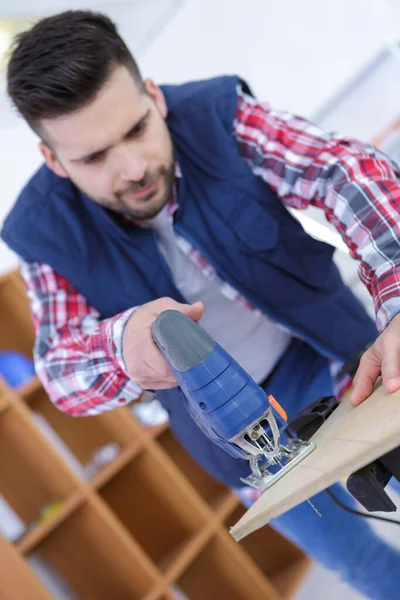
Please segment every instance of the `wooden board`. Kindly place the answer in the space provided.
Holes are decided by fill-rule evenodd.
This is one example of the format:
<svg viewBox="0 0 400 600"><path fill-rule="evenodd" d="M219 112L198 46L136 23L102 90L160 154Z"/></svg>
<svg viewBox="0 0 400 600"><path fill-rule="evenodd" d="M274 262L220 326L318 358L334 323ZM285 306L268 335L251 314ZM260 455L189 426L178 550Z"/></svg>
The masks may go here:
<svg viewBox="0 0 400 600"><path fill-rule="evenodd" d="M336 482L345 479L352 473L400 445L400 391L388 396L383 387L378 387L366 401L357 407L353 407L347 397L312 438L317 445L316 449L297 466L263 494L230 531L231 535L238 541L247 535L265 525L272 519L282 514Z"/></svg>

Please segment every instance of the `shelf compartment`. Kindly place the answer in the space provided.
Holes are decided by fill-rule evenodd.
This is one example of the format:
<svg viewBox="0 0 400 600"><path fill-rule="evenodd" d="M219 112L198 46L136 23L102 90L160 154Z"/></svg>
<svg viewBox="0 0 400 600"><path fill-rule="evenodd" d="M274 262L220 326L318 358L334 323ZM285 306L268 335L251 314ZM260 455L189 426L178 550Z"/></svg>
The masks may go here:
<svg viewBox="0 0 400 600"><path fill-rule="evenodd" d="M115 517L105 508L99 507L97 502L90 499L70 515L62 524L36 547L37 555L42 557L58 571L78 597L88 600L98 600L123 599L138 600L145 596L158 581L155 574L148 567L146 558L133 541L129 540Z"/></svg>
<svg viewBox="0 0 400 600"><path fill-rule="evenodd" d="M216 535L197 556L180 578L176 582L177 588L191 600L219 600L223 599L236 600L252 600L258 597L267 600L280 600L278 596L266 580L264 585L257 570L255 572L252 564L234 547L232 548L228 541L222 536Z"/></svg>
<svg viewBox="0 0 400 600"><path fill-rule="evenodd" d="M26 599L33 600L53 600L48 592L42 585L40 581L27 565L23 559L18 553L16 549L0 535L0 554L1 558L0 579L1 600L22 600Z"/></svg>
<svg viewBox="0 0 400 600"><path fill-rule="evenodd" d="M31 420L29 413L25 414L24 407L12 404L0 414L0 492L6 501L26 525L35 520L45 506L52 502L65 500L77 490L78 484L76 479L56 453L36 429Z"/></svg>
<svg viewBox="0 0 400 600"><path fill-rule="evenodd" d="M36 552L34 552L25 557L27 563L46 589L51 595L52 598L58 600L82 600L82 598L76 595L68 583L56 569L52 565Z"/></svg>
<svg viewBox="0 0 400 600"><path fill-rule="evenodd" d="M35 336L29 308L29 302L27 298L23 281L18 271L13 272L0 278L0 350L10 350L22 353L31 359Z"/></svg>
<svg viewBox="0 0 400 600"><path fill-rule="evenodd" d="M197 511L197 503L192 494L175 482L173 477L150 449L145 449L137 456L110 481L100 488L100 494L129 531L134 536L151 559L164 570L171 565L171 556L175 556L201 527L205 521L205 517Z"/></svg>
<svg viewBox="0 0 400 600"><path fill-rule="evenodd" d="M242 539L239 544L253 560L261 571L265 574L284 598L290 598L299 586L305 575L309 566L309 560L300 550L269 526L265 526ZM225 521L228 528L232 527L245 513L246 509L240 504L230 514Z"/></svg>
<svg viewBox="0 0 400 600"><path fill-rule="evenodd" d="M80 490L64 502L59 510L47 521L37 525L33 529L26 533L16 545L21 554L26 554L30 552L38 545L70 516L86 499L86 495L84 490Z"/></svg>
<svg viewBox="0 0 400 600"><path fill-rule="evenodd" d="M240 505L240 501L238 497L232 492L228 491L224 499L220 504L216 513L219 521L224 522L229 515Z"/></svg>
<svg viewBox="0 0 400 600"><path fill-rule="evenodd" d="M104 486L112 479L137 455L143 450L143 444L141 440L137 440L124 450L122 451L120 455L109 464L103 467L92 479L90 483L94 489L98 489Z"/></svg>
<svg viewBox="0 0 400 600"><path fill-rule="evenodd" d="M210 523L190 539L175 548L170 554L166 555L159 565L159 568L166 573L166 579L170 582L176 580L192 561L206 545L215 532L215 523Z"/></svg>
<svg viewBox="0 0 400 600"><path fill-rule="evenodd" d="M201 496L210 506L213 510L217 510L227 497L228 490L225 486L214 479L197 463L175 438L171 430L167 429L160 434L157 440L163 451L164 450L190 482Z"/></svg>
<svg viewBox="0 0 400 600"><path fill-rule="evenodd" d="M121 452L135 441L141 438L139 426L125 406L115 410L94 416L75 418L62 412L51 402L42 386L28 387L24 396L32 411L45 421L55 434L76 458L82 466L88 465L97 451L109 444L113 444Z"/></svg>

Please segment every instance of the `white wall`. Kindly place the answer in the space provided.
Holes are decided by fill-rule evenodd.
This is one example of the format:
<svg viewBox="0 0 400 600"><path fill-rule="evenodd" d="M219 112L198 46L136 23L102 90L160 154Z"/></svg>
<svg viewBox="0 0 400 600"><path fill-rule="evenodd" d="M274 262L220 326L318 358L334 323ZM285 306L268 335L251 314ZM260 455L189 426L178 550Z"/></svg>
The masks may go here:
<svg viewBox="0 0 400 600"><path fill-rule="evenodd" d="M141 57L141 64L144 71L158 80L176 82L228 72L239 73L249 81L257 95L277 106L310 115L370 58L390 31L388 16L391 12L391 4L383 0L337 0L329 3L317 0L190 0L176 15L169 25Z"/></svg>
<svg viewBox="0 0 400 600"><path fill-rule="evenodd" d="M139 60L144 74L160 82L176 82L228 72L239 73L248 80L257 95L277 106L295 111L306 116L310 115L372 56L392 30L393 19L387 18L393 8L389 0L336 0L333 4L315 0L205 0L187 0L176 13L176 7L182 3L148 0L144 2L121 2L102 7L121 25L121 30L130 46L139 52ZM0 95L0 169L2 184L2 195L0 201L0 224L12 204L17 193L27 178L40 163L35 138L12 114ZM15 258L0 244L0 273L16 265ZM138 45L142 19L154 38L146 38L146 44ZM166 3L171 11L164 15ZM76 7L85 5L75 1ZM160 13L165 19L160 22Z"/></svg>

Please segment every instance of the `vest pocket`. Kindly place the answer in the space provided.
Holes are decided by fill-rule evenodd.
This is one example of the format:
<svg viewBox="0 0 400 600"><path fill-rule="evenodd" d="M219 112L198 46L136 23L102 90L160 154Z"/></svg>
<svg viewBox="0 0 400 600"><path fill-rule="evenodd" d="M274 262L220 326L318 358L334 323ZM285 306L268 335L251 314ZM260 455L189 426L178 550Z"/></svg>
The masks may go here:
<svg viewBox="0 0 400 600"><path fill-rule="evenodd" d="M233 225L236 234L242 242L243 250L252 253L274 250L278 246L279 236L279 226L277 222L272 219L268 211L258 203L252 202L244 211L237 216Z"/></svg>

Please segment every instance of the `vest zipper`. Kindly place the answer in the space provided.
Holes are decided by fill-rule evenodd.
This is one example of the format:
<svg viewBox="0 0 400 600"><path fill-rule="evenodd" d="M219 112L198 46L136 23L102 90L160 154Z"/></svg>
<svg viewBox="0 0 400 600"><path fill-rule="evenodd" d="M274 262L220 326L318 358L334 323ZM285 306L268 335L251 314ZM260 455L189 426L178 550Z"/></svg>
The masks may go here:
<svg viewBox="0 0 400 600"><path fill-rule="evenodd" d="M246 298L256 307L273 321L283 326L293 334L298 336L325 357L337 361L343 362L343 360L307 337L302 333L296 330L283 321L270 313L256 300L250 295L242 290L224 271L217 267L209 255L187 231L180 225L174 222L174 229L191 243L193 247L194 247L206 257L208 261L214 268L218 272L220 272L225 281L228 283L242 295Z"/></svg>

